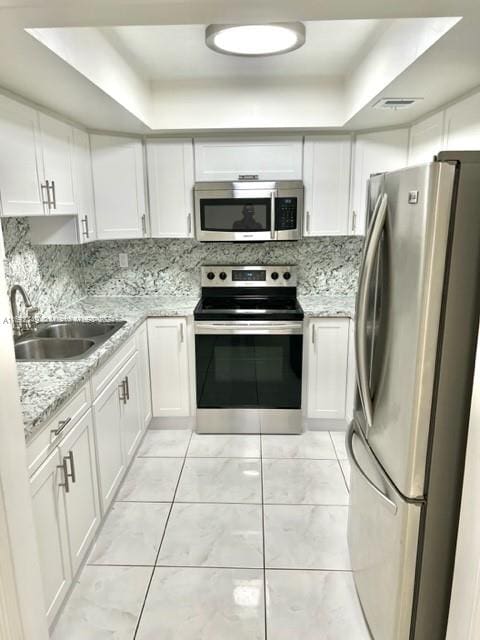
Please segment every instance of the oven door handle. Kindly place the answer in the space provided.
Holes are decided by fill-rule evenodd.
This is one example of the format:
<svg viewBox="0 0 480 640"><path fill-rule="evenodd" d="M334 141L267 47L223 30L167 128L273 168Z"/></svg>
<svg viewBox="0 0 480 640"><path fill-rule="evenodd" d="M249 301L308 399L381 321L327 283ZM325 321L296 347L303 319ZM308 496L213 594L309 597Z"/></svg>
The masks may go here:
<svg viewBox="0 0 480 640"><path fill-rule="evenodd" d="M303 334L303 323L299 322L283 323L279 322L266 324L256 325L252 323L242 323L238 322L226 323L213 323L195 322L195 335L210 335L214 334L221 335L296 335Z"/></svg>
<svg viewBox="0 0 480 640"><path fill-rule="evenodd" d="M275 205L277 193L276 191L272 191L270 195L271 201L271 217L270 215L271 227L270 232L271 240L275 239L276 217Z"/></svg>

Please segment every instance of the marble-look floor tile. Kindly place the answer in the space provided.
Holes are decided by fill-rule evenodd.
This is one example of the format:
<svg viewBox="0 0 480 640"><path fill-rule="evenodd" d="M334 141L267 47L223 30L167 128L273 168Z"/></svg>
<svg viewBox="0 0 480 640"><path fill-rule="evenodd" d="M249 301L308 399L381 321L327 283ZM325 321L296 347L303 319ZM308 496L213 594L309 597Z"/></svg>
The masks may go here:
<svg viewBox="0 0 480 640"><path fill-rule="evenodd" d="M173 507L157 564L162 565L193 566L263 568L262 510L260 505L238 504L186 504L176 503Z"/></svg>
<svg viewBox="0 0 480 640"><path fill-rule="evenodd" d="M267 568L343 570L350 570L350 565L347 538L347 527L348 507L329 506L265 505L265 559Z"/></svg>
<svg viewBox="0 0 480 640"><path fill-rule="evenodd" d="M187 458L180 481L175 501L182 502L214 502L237 503L261 503L261 469L260 460L256 459L236 458Z"/></svg>
<svg viewBox="0 0 480 640"><path fill-rule="evenodd" d="M298 571L288 571L268 570L267 575L267 637L272 640L291 640L295 639L310 640L369 640L370 636L364 621L350 572Z"/></svg>
<svg viewBox="0 0 480 640"><path fill-rule="evenodd" d="M290 459L294 458L317 459L336 459L336 454L328 431L307 431L300 435L266 435L262 436L262 458L283 458Z"/></svg>
<svg viewBox="0 0 480 640"><path fill-rule="evenodd" d="M128 565L154 565L171 505L167 503L125 502L116 502L108 515L88 561L89 564Z"/></svg>
<svg viewBox="0 0 480 640"><path fill-rule="evenodd" d="M344 431L331 431L330 433L334 446L337 457L341 460L345 460L348 458L346 448L345 442L346 432Z"/></svg>
<svg viewBox="0 0 480 640"><path fill-rule="evenodd" d="M85 566L53 633L51 640L132 640L151 575L152 569L147 567L117 567Z"/></svg>
<svg viewBox="0 0 480 640"><path fill-rule="evenodd" d="M264 640L264 592L262 571L245 569L169 568L156 568L135 640Z"/></svg>
<svg viewBox="0 0 480 640"><path fill-rule="evenodd" d="M350 479L351 469L350 462L347 460L340 460L340 463L343 474L348 488L350 488Z"/></svg>
<svg viewBox="0 0 480 640"><path fill-rule="evenodd" d="M260 458L260 436L252 435L229 435L193 434L188 451L188 457L222 457L233 458L237 457L256 458Z"/></svg>
<svg viewBox="0 0 480 640"><path fill-rule="evenodd" d="M264 499L265 504L305 504L328 505L344 505L348 503L348 494L338 460L263 460L263 469Z"/></svg>
<svg viewBox="0 0 480 640"><path fill-rule="evenodd" d="M146 434L143 442L139 449L138 457L184 457L191 437L191 431L188 429L175 429L162 430L150 429Z"/></svg>
<svg viewBox="0 0 480 640"><path fill-rule="evenodd" d="M179 458L137 458L133 463L129 472L119 492L117 500L124 501L167 502L171 502L174 496L175 490L183 463L183 459Z"/></svg>

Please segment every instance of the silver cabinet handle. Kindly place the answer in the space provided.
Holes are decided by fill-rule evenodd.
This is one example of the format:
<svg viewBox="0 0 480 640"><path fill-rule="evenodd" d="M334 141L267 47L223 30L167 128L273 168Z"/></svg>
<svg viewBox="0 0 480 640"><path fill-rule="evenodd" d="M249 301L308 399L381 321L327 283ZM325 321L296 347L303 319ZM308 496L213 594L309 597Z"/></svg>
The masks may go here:
<svg viewBox="0 0 480 640"><path fill-rule="evenodd" d="M83 226L83 229L82 234L85 236L83 237L89 238L89 233L88 216L85 216L81 221Z"/></svg>
<svg viewBox="0 0 480 640"><path fill-rule="evenodd" d="M379 196L365 242L365 248L360 273L356 304L355 351L357 374L357 381L360 397L365 414L367 430L371 428L373 423L373 404L369 385L368 374L367 330L368 294L375 264L375 260L386 218L388 201L387 194L383 194L383 196Z"/></svg>
<svg viewBox="0 0 480 640"><path fill-rule="evenodd" d="M146 227L146 214L143 214L141 219L142 229L142 234L145 236L147 234Z"/></svg>
<svg viewBox="0 0 480 640"><path fill-rule="evenodd" d="M55 209L57 208L56 197L55 180L54 182L52 179L50 187L52 194L52 199L51 204L54 210ZM47 183L48 185L48 180Z"/></svg>
<svg viewBox="0 0 480 640"><path fill-rule="evenodd" d="M352 231L355 232L356 230L357 213L354 209L352 212Z"/></svg>
<svg viewBox="0 0 480 640"><path fill-rule="evenodd" d="M129 400L130 400L129 381L129 379L127 375L124 380L125 388L125 394L127 402Z"/></svg>
<svg viewBox="0 0 480 640"><path fill-rule="evenodd" d="M310 217L311 219L310 211L307 211L306 214L306 232L309 233L310 231Z"/></svg>
<svg viewBox="0 0 480 640"><path fill-rule="evenodd" d="M72 450L70 450L68 455L64 459L65 467L66 471L67 469L66 461L68 460L70 463L70 472L69 474L67 470L67 477L71 478L72 482L76 484L76 475L75 468L74 455Z"/></svg>
<svg viewBox="0 0 480 640"><path fill-rule="evenodd" d="M315 334L315 324L312 323L312 343L314 346L316 351Z"/></svg>
<svg viewBox="0 0 480 640"><path fill-rule="evenodd" d="M180 343L183 343L184 341L184 328L183 323L180 323L179 330L179 335Z"/></svg>
<svg viewBox="0 0 480 640"><path fill-rule="evenodd" d="M275 236L275 202L276 192L272 191L270 195L271 197L271 227L270 231L271 239L273 240Z"/></svg>
<svg viewBox="0 0 480 640"><path fill-rule="evenodd" d="M190 213L188 213L187 218L187 235L191 236L190 235L192 231L192 214Z"/></svg>
<svg viewBox="0 0 480 640"><path fill-rule="evenodd" d="M49 181L46 181L45 184L41 183L42 203L45 207L46 205L50 210L50 198L49 185Z"/></svg>
<svg viewBox="0 0 480 640"><path fill-rule="evenodd" d="M69 493L70 489L69 482L69 475L67 465L67 458L65 457L62 464L61 465L57 465L57 469L61 469L63 473L64 481L63 483L59 483L59 486L64 487L66 493Z"/></svg>
<svg viewBox="0 0 480 640"><path fill-rule="evenodd" d="M382 499L391 512L395 515L398 509L396 504L373 483L365 472L364 472L355 456L353 448L353 436L355 435L354 422L352 421L349 428L346 439L346 446L348 455L352 464L375 494Z"/></svg>
<svg viewBox="0 0 480 640"><path fill-rule="evenodd" d="M54 436L55 437L59 436L60 434L64 429L70 422L72 417L68 417L58 423L58 427L56 429L52 429L51 432Z"/></svg>
<svg viewBox="0 0 480 640"><path fill-rule="evenodd" d="M119 397L121 401L125 404L127 403L127 397L125 384L125 380L123 380L119 385L120 392Z"/></svg>

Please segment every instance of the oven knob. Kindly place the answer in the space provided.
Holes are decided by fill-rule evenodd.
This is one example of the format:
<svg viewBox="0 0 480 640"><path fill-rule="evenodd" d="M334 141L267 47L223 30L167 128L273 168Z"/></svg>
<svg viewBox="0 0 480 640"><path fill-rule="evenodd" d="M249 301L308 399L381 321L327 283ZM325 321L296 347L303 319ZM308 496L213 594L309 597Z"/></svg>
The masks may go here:
<svg viewBox="0 0 480 640"><path fill-rule="evenodd" d="M276 272L272 272L271 277L273 280L277 280L279 276L280 275Z"/></svg>
<svg viewBox="0 0 480 640"><path fill-rule="evenodd" d="M221 280L225 280L227 278L227 274L225 272L221 272L219 275L219 276Z"/></svg>
<svg viewBox="0 0 480 640"><path fill-rule="evenodd" d="M291 278L291 274L290 272L286 272L283 274L283 278L286 280L289 280Z"/></svg>
<svg viewBox="0 0 480 640"><path fill-rule="evenodd" d="M207 277L209 280L213 280L215 277L215 273L213 272L209 272L207 273Z"/></svg>

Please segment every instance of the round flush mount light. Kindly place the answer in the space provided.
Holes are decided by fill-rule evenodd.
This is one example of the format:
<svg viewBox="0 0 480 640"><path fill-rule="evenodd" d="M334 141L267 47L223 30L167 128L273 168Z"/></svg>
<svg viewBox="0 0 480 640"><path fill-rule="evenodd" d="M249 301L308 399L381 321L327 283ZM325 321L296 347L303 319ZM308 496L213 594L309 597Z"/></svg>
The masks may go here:
<svg viewBox="0 0 480 640"><path fill-rule="evenodd" d="M257 25L209 25L206 29L206 45L215 51L229 55L246 56L250 57L275 55L285 53L300 48L305 42L305 26L301 23L281 23Z"/></svg>

